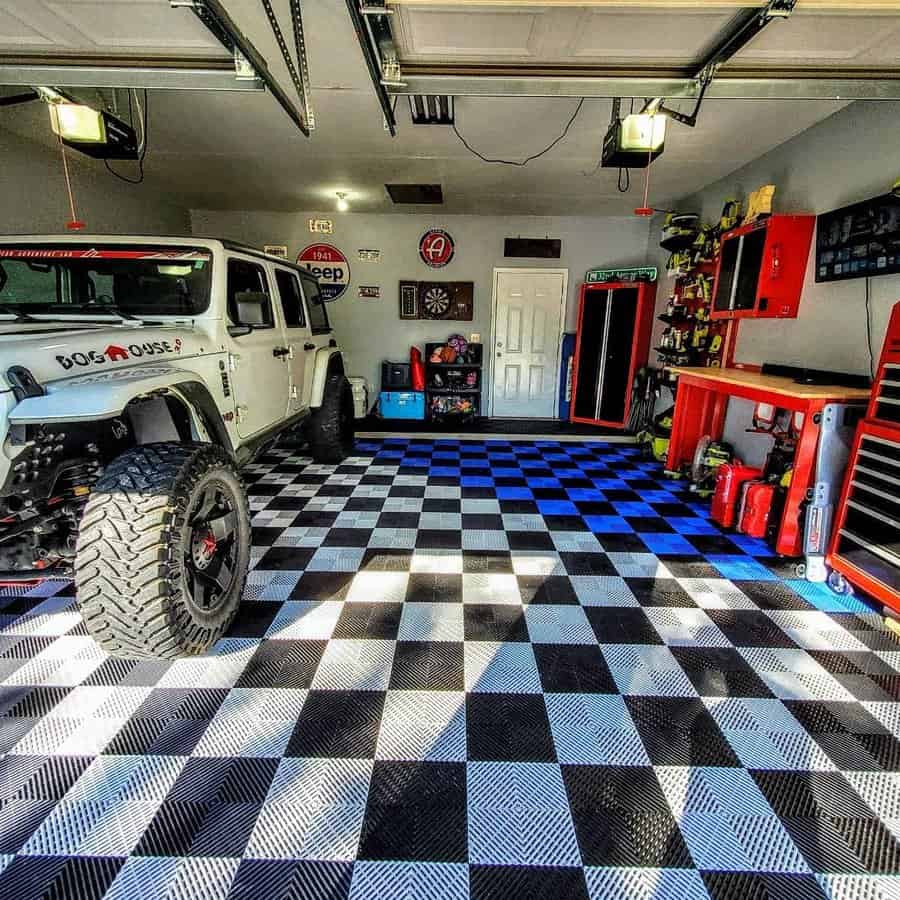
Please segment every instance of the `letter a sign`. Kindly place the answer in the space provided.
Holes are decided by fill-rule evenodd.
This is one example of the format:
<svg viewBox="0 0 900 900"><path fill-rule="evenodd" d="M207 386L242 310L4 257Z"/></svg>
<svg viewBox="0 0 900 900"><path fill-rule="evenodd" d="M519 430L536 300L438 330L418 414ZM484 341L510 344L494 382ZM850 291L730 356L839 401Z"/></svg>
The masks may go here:
<svg viewBox="0 0 900 900"><path fill-rule="evenodd" d="M455 248L453 240L449 233L441 229L431 229L422 236L419 245L419 251L420 257L425 264L432 268L441 268L447 265L453 257Z"/></svg>

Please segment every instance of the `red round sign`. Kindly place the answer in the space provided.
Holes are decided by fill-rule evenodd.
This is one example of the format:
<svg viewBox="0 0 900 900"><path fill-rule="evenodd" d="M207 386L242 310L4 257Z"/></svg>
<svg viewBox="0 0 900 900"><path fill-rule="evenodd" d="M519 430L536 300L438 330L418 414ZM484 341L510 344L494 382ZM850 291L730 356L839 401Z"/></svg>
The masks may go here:
<svg viewBox="0 0 900 900"><path fill-rule="evenodd" d="M440 268L446 266L453 257L455 246L451 235L443 229L431 229L422 236L419 246L420 257L425 264L433 268Z"/></svg>
<svg viewBox="0 0 900 900"><path fill-rule="evenodd" d="M335 300L343 294L350 282L350 269L348 261L342 252L332 245L317 242L306 247L297 257L297 263L306 269L318 279L320 285L322 298L327 302Z"/></svg>

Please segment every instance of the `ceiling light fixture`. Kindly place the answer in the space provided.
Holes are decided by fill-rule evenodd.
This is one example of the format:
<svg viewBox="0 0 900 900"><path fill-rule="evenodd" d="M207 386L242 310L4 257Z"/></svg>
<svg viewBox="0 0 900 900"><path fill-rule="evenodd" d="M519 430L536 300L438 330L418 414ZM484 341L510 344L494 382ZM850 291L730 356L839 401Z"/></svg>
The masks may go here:
<svg viewBox="0 0 900 900"><path fill-rule="evenodd" d="M347 194L344 192L336 192L337 200L336 209L341 212L347 212L349 209L349 203L347 199Z"/></svg>
<svg viewBox="0 0 900 900"><path fill-rule="evenodd" d="M107 140L103 117L100 112L88 106L73 103L57 102L49 105L51 125L53 132L66 141L77 143L105 144Z"/></svg>

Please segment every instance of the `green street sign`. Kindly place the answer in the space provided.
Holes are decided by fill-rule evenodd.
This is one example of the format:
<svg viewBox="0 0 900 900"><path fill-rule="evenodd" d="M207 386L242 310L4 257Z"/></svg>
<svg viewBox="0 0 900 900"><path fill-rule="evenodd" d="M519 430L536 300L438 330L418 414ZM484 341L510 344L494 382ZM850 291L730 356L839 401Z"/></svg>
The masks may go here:
<svg viewBox="0 0 900 900"><path fill-rule="evenodd" d="M602 269L602 268L591 269L586 272L585 281L589 283L624 282L637 281L656 281L658 274L657 267L634 267L630 268Z"/></svg>

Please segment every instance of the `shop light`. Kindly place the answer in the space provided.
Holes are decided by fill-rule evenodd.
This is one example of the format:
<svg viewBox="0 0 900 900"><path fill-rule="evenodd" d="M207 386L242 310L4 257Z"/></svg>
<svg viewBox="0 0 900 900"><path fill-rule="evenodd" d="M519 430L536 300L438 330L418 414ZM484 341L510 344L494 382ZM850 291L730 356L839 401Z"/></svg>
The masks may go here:
<svg viewBox="0 0 900 900"><path fill-rule="evenodd" d="M347 212L349 209L349 204L346 193L342 192L336 192L337 200L336 207L338 211L343 212Z"/></svg>
<svg viewBox="0 0 900 900"><path fill-rule="evenodd" d="M61 103L57 102L49 104L52 131L64 140L72 143L105 144L107 139L104 119L100 112L87 106L71 103Z"/></svg>

